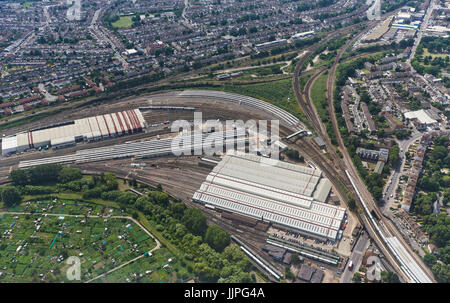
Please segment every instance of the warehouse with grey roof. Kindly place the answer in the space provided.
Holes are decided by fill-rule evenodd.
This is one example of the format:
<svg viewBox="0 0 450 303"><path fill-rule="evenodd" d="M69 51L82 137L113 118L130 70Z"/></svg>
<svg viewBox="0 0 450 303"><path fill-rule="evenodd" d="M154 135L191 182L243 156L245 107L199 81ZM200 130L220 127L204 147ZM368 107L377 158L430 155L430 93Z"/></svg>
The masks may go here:
<svg viewBox="0 0 450 303"><path fill-rule="evenodd" d="M207 177L193 197L193 201L243 215L277 224L317 238L324 239L336 240L340 228L345 214L345 209L340 207L324 203L327 199L331 190L331 184L329 180L323 177L320 170L235 151L230 151Z"/></svg>

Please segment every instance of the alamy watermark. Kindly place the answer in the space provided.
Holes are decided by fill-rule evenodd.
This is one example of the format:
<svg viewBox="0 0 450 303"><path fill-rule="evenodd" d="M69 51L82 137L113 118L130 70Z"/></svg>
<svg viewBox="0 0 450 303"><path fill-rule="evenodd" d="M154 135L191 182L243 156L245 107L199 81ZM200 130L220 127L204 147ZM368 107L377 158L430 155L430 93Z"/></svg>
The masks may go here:
<svg viewBox="0 0 450 303"><path fill-rule="evenodd" d="M224 122L217 120L211 120L203 121L201 112L194 112L194 121L180 120L174 121L171 126L171 131L180 134L172 139L171 149L174 156L204 155L209 156L222 154L232 150L258 155L263 155L272 159L279 160L279 146L273 143L280 140L279 133L279 120L270 120L270 125L268 120L249 120L244 122L243 120L228 120Z"/></svg>
<svg viewBox="0 0 450 303"><path fill-rule="evenodd" d="M367 264L370 264L367 269L366 276L367 280L373 282L377 281L381 281L381 264L380 259L376 256L369 256L367 260Z"/></svg>
<svg viewBox="0 0 450 303"><path fill-rule="evenodd" d="M81 279L81 262L79 258L75 256L71 256L66 260L66 264L70 266L68 268L66 271L66 276L69 281L76 281L74 280L80 281Z"/></svg>
<svg viewBox="0 0 450 303"><path fill-rule="evenodd" d="M367 0L366 3L367 5L371 5L368 9L366 13L367 13L367 16L368 20L381 20L381 1L383 0Z"/></svg>

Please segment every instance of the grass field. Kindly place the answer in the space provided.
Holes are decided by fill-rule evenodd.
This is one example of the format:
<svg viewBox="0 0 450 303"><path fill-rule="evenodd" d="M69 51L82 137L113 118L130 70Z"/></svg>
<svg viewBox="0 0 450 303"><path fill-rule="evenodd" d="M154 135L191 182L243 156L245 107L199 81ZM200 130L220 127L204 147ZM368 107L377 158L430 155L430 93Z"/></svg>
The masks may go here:
<svg viewBox="0 0 450 303"><path fill-rule="evenodd" d="M329 109L327 95L327 83L328 73L324 73L318 77L314 83L311 88L311 98L318 113L326 129L327 134L330 139L331 143L337 146L338 144L336 136L329 113Z"/></svg>
<svg viewBox="0 0 450 303"><path fill-rule="evenodd" d="M281 75L282 73L280 69L281 67L285 65L286 64L277 64L275 65L262 67L258 67L246 70L243 70L243 75L238 78L239 80L254 79L255 79L254 75L256 78L269 77L276 75Z"/></svg>
<svg viewBox="0 0 450 303"><path fill-rule="evenodd" d="M435 53L430 53L427 48L423 48L424 52L423 55L424 57L431 56L434 60L434 58L439 57L445 58L449 55L448 54L444 54L440 53L439 54Z"/></svg>
<svg viewBox="0 0 450 303"><path fill-rule="evenodd" d="M306 117L302 111L294 95L291 79L285 79L276 81L258 84L238 85L230 85L226 84L219 88L212 88L215 90L219 90L227 92L240 94L260 99L275 105L291 113L297 117L303 122L307 121Z"/></svg>
<svg viewBox="0 0 450 303"><path fill-rule="evenodd" d="M311 88L311 98L319 114L320 118L324 121L324 119L328 119L329 117L328 112L327 89L327 80L328 74L324 73L318 77L314 83Z"/></svg>
<svg viewBox="0 0 450 303"><path fill-rule="evenodd" d="M311 78L312 74L306 74L308 75L303 75L299 77L299 84L301 89L302 89L303 91L304 87L310 78Z"/></svg>
<svg viewBox="0 0 450 303"><path fill-rule="evenodd" d="M0 217L0 282L7 282L63 282L69 282L66 276L67 265L64 261L70 256L76 256L80 258L81 264L81 277L82 281L95 277L123 263L141 255L155 247L156 243L147 233L129 219L105 217L101 218L94 218L82 216L76 217L53 215L38 213L31 215L25 215L5 214ZM43 201L36 205L53 210L68 206L66 202L55 200L51 201ZM79 213L87 214L97 210L82 203L78 204L74 203L69 207L78 209ZM23 206L36 206L31 203Z"/></svg>
<svg viewBox="0 0 450 303"><path fill-rule="evenodd" d="M132 17L134 16L121 16L119 20L111 24L115 28L128 28L132 26Z"/></svg>
<svg viewBox="0 0 450 303"><path fill-rule="evenodd" d="M54 111L53 111L38 113L32 116L30 116L26 117L26 113L24 112L23 114L24 118L19 118L21 114L19 114L15 116L16 120L12 121L6 121L11 118L9 117L8 117L0 119L0 121L5 121L4 123L0 125L0 130L20 126L29 123L31 123L56 114L62 111L62 109L58 109Z"/></svg>
<svg viewBox="0 0 450 303"><path fill-rule="evenodd" d="M31 1L27 1L22 4L23 8L27 9L31 7L31 6L35 4Z"/></svg>

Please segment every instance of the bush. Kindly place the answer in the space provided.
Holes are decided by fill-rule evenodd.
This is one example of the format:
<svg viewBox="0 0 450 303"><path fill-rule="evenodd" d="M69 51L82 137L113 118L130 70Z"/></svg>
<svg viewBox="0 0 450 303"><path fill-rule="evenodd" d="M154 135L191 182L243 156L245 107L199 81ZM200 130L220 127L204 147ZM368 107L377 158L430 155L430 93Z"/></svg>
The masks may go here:
<svg viewBox="0 0 450 303"><path fill-rule="evenodd" d="M203 236L205 233L207 229L206 217L205 217L200 209L199 209L190 208L185 210L182 220L188 230L194 234L197 235Z"/></svg>
<svg viewBox="0 0 450 303"><path fill-rule="evenodd" d="M58 176L58 181L61 183L66 183L77 180L81 179L82 177L81 169L77 168L65 167L63 167L59 173Z"/></svg>
<svg viewBox="0 0 450 303"><path fill-rule="evenodd" d="M21 202L22 198L19 193L15 187L7 187L3 189L1 195L3 201L7 207L10 207L15 205Z"/></svg>
<svg viewBox="0 0 450 303"><path fill-rule="evenodd" d="M207 243L214 249L218 252L222 252L230 243L230 235L226 232L221 229L217 226L209 226L206 232L205 238L205 242Z"/></svg>

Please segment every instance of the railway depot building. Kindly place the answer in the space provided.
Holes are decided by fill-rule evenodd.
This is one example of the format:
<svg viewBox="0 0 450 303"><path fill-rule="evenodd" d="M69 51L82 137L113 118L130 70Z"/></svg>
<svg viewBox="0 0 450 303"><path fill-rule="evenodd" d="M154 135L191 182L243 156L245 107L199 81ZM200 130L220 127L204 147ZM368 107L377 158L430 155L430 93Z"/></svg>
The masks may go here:
<svg viewBox="0 0 450 303"><path fill-rule="evenodd" d="M345 209L340 207L324 203L327 199L331 190L331 182L322 176L322 172L317 169L297 165L235 151L229 151L215 167L193 196L193 201L204 205L208 207L215 208L261 220L290 229L302 234L324 240L336 241L345 215Z"/></svg>
<svg viewBox="0 0 450 303"><path fill-rule="evenodd" d="M140 132L146 128L145 120L139 109L134 109L91 117L66 122L61 124L25 132L9 137L2 139L2 156L16 152L21 152L42 147L50 146L54 149L62 148L75 145L78 142L88 142Z"/></svg>

